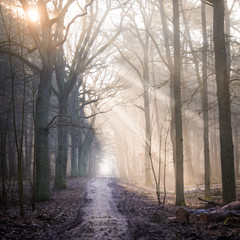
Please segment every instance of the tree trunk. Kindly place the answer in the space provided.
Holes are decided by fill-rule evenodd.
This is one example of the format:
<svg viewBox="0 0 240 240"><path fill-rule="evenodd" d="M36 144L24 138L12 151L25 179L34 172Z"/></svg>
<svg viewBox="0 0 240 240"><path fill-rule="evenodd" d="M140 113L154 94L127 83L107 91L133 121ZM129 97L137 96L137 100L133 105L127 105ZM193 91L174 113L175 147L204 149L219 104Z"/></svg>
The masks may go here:
<svg viewBox="0 0 240 240"><path fill-rule="evenodd" d="M225 37L225 41L226 57L226 61L227 67L226 65L227 71L227 73L230 78L231 61L231 50L230 46L231 26L230 14L231 14L228 8L228 5L226 0L225 9L225 30L226 32Z"/></svg>
<svg viewBox="0 0 240 240"><path fill-rule="evenodd" d="M150 149L151 141L151 131L150 114L150 110L149 83L149 75L148 58L149 38L148 34L146 32L146 41L144 51L144 60L143 75L144 95L143 93L144 100L144 104L145 124L145 182L146 186L151 186L152 181L151 180L151 170L152 172L150 160L151 148Z"/></svg>
<svg viewBox="0 0 240 240"><path fill-rule="evenodd" d="M29 145L28 149L29 163L30 164L29 167L29 175L30 179L32 177L34 160L33 154L34 152L34 125L33 123L34 119L30 119L29 136Z"/></svg>
<svg viewBox="0 0 240 240"><path fill-rule="evenodd" d="M84 172L84 163L83 154L84 156L83 151L83 145L81 144L84 144L80 141L78 141L78 175L82 177L85 177Z"/></svg>
<svg viewBox="0 0 240 240"><path fill-rule="evenodd" d="M84 147L83 158L83 176L86 177L88 176L89 172L89 167L88 156L89 158L88 151L88 147L86 146Z"/></svg>
<svg viewBox="0 0 240 240"><path fill-rule="evenodd" d="M96 163L94 157L92 147L93 149L93 145L91 142L88 146L88 150L89 150L87 154L88 154L88 166L89 164L88 176L92 178L96 176Z"/></svg>
<svg viewBox="0 0 240 240"><path fill-rule="evenodd" d="M37 100L36 105L36 145L35 149L36 153L36 201L42 201L49 200L50 198L49 181L50 183L50 169L48 151L48 124L49 106L51 90L52 71L48 67L44 66L40 76L40 81Z"/></svg>
<svg viewBox="0 0 240 240"><path fill-rule="evenodd" d="M176 138L176 174L175 178L176 196L176 205L185 205L184 194L184 189L183 168L183 147L182 126L182 122L181 99L181 83L180 68L181 64L180 51L180 39L179 16L179 7L178 0L173 0L173 12L174 34L174 89L175 111L175 116Z"/></svg>
<svg viewBox="0 0 240 240"><path fill-rule="evenodd" d="M189 134L186 126L184 130L183 131L184 146L185 160L185 165L187 173L188 178L188 182L189 180L191 184L193 184L197 181L195 181L195 176L193 168L192 159L191 145L190 143ZM184 124L183 126L187 125L188 124ZM186 175L185 178L186 180Z"/></svg>
<svg viewBox="0 0 240 240"><path fill-rule="evenodd" d="M195 67L197 80L200 88L201 102L202 106L203 120L203 135L204 151L204 155L205 177L205 192L206 198L210 198L210 166L209 145L208 122L208 106L207 73L207 46L208 48L207 41L206 26L205 5L203 1L202 2L201 14L202 16L202 29L203 41L202 64L202 80L200 74L200 73L198 56L194 50L190 32L183 9L182 4L181 5L183 18L187 33L189 46L193 57L193 62Z"/></svg>
<svg viewBox="0 0 240 240"><path fill-rule="evenodd" d="M7 199L5 183L7 170L6 159L6 135L7 135L6 131L7 130L2 128L2 123L1 126L1 137L0 141L1 145L1 152L0 150L1 156L1 160L0 158L1 164L1 171L0 169L1 177L1 196L0 201L4 204L5 204Z"/></svg>
<svg viewBox="0 0 240 240"><path fill-rule="evenodd" d="M75 131L76 133L76 128L72 126L71 129L71 177L77 177L78 170L77 167L77 144L76 135Z"/></svg>
<svg viewBox="0 0 240 240"><path fill-rule="evenodd" d="M14 142L13 136L10 132L10 134L8 134L8 154L9 170L9 180L14 176L15 178L16 172L16 150Z"/></svg>
<svg viewBox="0 0 240 240"><path fill-rule="evenodd" d="M161 19L163 31L164 40L166 49L166 53L169 71L170 73L170 103L171 117L170 134L173 150L173 157L174 173L176 176L176 152L175 154L176 148L176 143L175 138L176 140L175 121L175 115L174 106L175 108L174 101L174 70L173 66L172 57L170 51L169 30L167 27L168 25L166 19L166 15L164 9L164 5L162 0L159 1L160 7Z"/></svg>
<svg viewBox="0 0 240 240"><path fill-rule="evenodd" d="M80 137L79 135L80 133L78 128L74 126L72 126L71 129L71 141L72 145L71 150L71 176L74 177L78 176L79 175L78 156L80 156L81 153L78 151L80 150L78 146L81 145ZM79 118L78 117L78 88L75 86L73 90L71 92L69 100L69 112L74 123L77 123Z"/></svg>
<svg viewBox="0 0 240 240"><path fill-rule="evenodd" d="M177 209L176 214L176 219L182 221L186 222L189 220L189 216L191 212L192 214L192 210L188 210L184 208L181 207Z"/></svg>
<svg viewBox="0 0 240 240"><path fill-rule="evenodd" d="M85 137L84 141L81 143L80 141L78 144L78 161L79 175L82 177L86 177L88 174L88 153L92 150L88 147L91 145L92 141L92 133L88 132ZM90 129L89 131L91 131Z"/></svg>
<svg viewBox="0 0 240 240"><path fill-rule="evenodd" d="M83 168L84 176L89 176L90 172L90 164L92 151L91 147L92 149L92 143L94 138L94 134L92 132L88 132L90 133L87 136L86 142L85 140L84 142L84 150L83 154L84 152L83 159L84 159L83 162ZM89 131L91 131L90 129Z"/></svg>
<svg viewBox="0 0 240 240"><path fill-rule="evenodd" d="M227 70L228 76L230 76L231 62L231 50L230 46L231 34L231 21L230 16L231 12L229 11L227 1L226 3L225 20L226 38L226 54ZM237 124L235 124L233 133L234 141L234 151L235 167L235 171L236 179L239 175L239 155L238 136L238 129Z"/></svg>
<svg viewBox="0 0 240 240"><path fill-rule="evenodd" d="M212 147L211 155L211 159L213 159L212 163L214 167L212 168L213 174L217 179L220 179L221 177L221 171L220 154L220 143L218 133L220 132L216 130L220 127L215 124L214 125L214 128L210 138L210 144Z"/></svg>
<svg viewBox="0 0 240 240"><path fill-rule="evenodd" d="M24 154L25 164L23 168L23 174L25 178L27 178L31 176L31 174L29 173L31 173L30 169L31 163L29 153L29 133L28 128L29 130L28 121L28 114L25 118L25 127L24 132L25 130L24 137L25 152Z"/></svg>
<svg viewBox="0 0 240 240"><path fill-rule="evenodd" d="M235 167L235 173L237 179L239 176L239 142L238 144L239 138L239 132L237 124L236 124L234 128L234 132L233 130L234 136L234 151Z"/></svg>
<svg viewBox="0 0 240 240"><path fill-rule="evenodd" d="M144 105L145 123L145 182L146 186L150 186L151 184L151 172L150 157L149 155L151 150L150 147L151 142L150 123L150 113L149 96L148 91L147 89L144 93Z"/></svg>
<svg viewBox="0 0 240 240"><path fill-rule="evenodd" d="M215 68L216 72L217 92L219 111L220 136L221 154L222 185L223 191L223 201L225 204L234 201L236 198L235 180L234 165L233 145L232 138L231 115L230 97L229 88L229 77L227 69L226 56L225 42L224 29L224 0L214 1L214 34L215 56Z"/></svg>
<svg viewBox="0 0 240 240"><path fill-rule="evenodd" d="M204 164L205 184L205 197L206 199L210 199L210 161L209 142L209 134L208 117L209 119L208 112L208 93L207 72L207 54L208 44L207 40L206 23L205 2L202 0L201 6L202 24L203 45L202 56L202 103L203 123L203 129L204 149Z"/></svg>
<svg viewBox="0 0 240 240"><path fill-rule="evenodd" d="M66 174L67 166L68 150L68 146L67 125L67 116L68 112L67 107L67 101L64 97L60 95L58 99L59 108L58 127L58 146L56 162L55 167L55 176L54 189L58 189L58 190L62 189L66 189Z"/></svg>

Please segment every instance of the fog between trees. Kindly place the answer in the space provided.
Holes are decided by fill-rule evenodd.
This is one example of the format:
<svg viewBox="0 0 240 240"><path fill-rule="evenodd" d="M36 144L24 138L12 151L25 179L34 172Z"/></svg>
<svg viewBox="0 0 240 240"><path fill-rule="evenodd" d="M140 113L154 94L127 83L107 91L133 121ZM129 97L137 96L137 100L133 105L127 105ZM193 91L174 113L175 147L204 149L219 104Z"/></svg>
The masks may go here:
<svg viewBox="0 0 240 240"><path fill-rule="evenodd" d="M184 205L184 192L200 188L205 191L205 199L211 199L211 190L223 185L223 202L227 203L236 199L236 192L239 175L239 82L240 2L236 0L222 1L192 1L188 0L158 1L129 0L125 1L64 1L60 0L54 1L7 1L1 0L0 66L0 91L1 105L0 109L1 147L1 203L7 203L9 193L17 180L21 207L24 201L24 183L31 181L33 209L35 201L49 200L50 196L49 186L50 178L54 178L54 189L66 189L66 178L80 176L86 177L105 176L124 178L143 183L156 189L159 203L163 202L163 191L176 193L176 204Z"/></svg>

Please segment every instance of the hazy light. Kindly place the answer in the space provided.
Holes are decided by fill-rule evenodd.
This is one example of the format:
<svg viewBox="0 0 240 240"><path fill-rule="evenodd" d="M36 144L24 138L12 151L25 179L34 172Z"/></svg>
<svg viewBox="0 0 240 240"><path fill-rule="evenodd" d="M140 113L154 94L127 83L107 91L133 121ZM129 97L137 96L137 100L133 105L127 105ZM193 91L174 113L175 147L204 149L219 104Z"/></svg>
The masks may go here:
<svg viewBox="0 0 240 240"><path fill-rule="evenodd" d="M29 19L31 22L35 22L39 21L39 16L38 12L36 8L31 8L27 11L27 15Z"/></svg>
<svg viewBox="0 0 240 240"><path fill-rule="evenodd" d="M113 167L112 164L111 159L107 158L103 159L99 164L99 173L97 173L101 176L107 177L108 176L112 176Z"/></svg>

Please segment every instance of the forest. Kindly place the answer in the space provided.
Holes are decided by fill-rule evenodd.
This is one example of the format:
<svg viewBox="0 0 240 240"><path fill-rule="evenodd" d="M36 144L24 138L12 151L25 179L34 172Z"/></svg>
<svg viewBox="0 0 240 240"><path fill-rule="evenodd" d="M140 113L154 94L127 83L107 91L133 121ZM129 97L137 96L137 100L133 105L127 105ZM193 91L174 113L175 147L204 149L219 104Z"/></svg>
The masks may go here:
<svg viewBox="0 0 240 240"><path fill-rule="evenodd" d="M240 0L35 0L0 0L0 170L0 236L4 239L223 239L239 239L240 206L239 106L240 101ZM219 224L197 228L186 224L199 224L203 209L206 222L220 222L215 215L221 213L221 224L230 222L231 227L221 233ZM108 218L116 219L117 223L103 223L92 230L87 230L91 224L89 218L104 218L107 211L115 213ZM187 214L187 219L178 222L178 209ZM70 222L66 227L55 228L65 222ZM163 230L167 222L172 230ZM152 222L148 227L139 221ZM19 229L25 229L20 237ZM100 235L90 235L91 231ZM23 222L31 220L31 224ZM108 203L113 207L108 209Z"/></svg>

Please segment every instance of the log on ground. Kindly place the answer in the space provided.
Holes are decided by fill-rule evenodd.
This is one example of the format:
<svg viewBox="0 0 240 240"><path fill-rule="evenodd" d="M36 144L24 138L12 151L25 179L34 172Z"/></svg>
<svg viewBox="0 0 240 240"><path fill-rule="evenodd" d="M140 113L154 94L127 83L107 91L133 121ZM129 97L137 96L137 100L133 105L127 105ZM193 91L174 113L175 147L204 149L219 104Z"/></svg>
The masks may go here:
<svg viewBox="0 0 240 240"><path fill-rule="evenodd" d="M230 211L232 210L221 211L217 210L219 211L207 212L200 213L199 217L199 221L203 223L214 222L218 222L225 221L227 218L232 217L239 217L240 219L240 211L234 210Z"/></svg>
<svg viewBox="0 0 240 240"><path fill-rule="evenodd" d="M194 211L189 209L184 208L180 207L182 208L178 208L176 212L176 219L180 221L188 222L189 220L189 218L190 214Z"/></svg>

